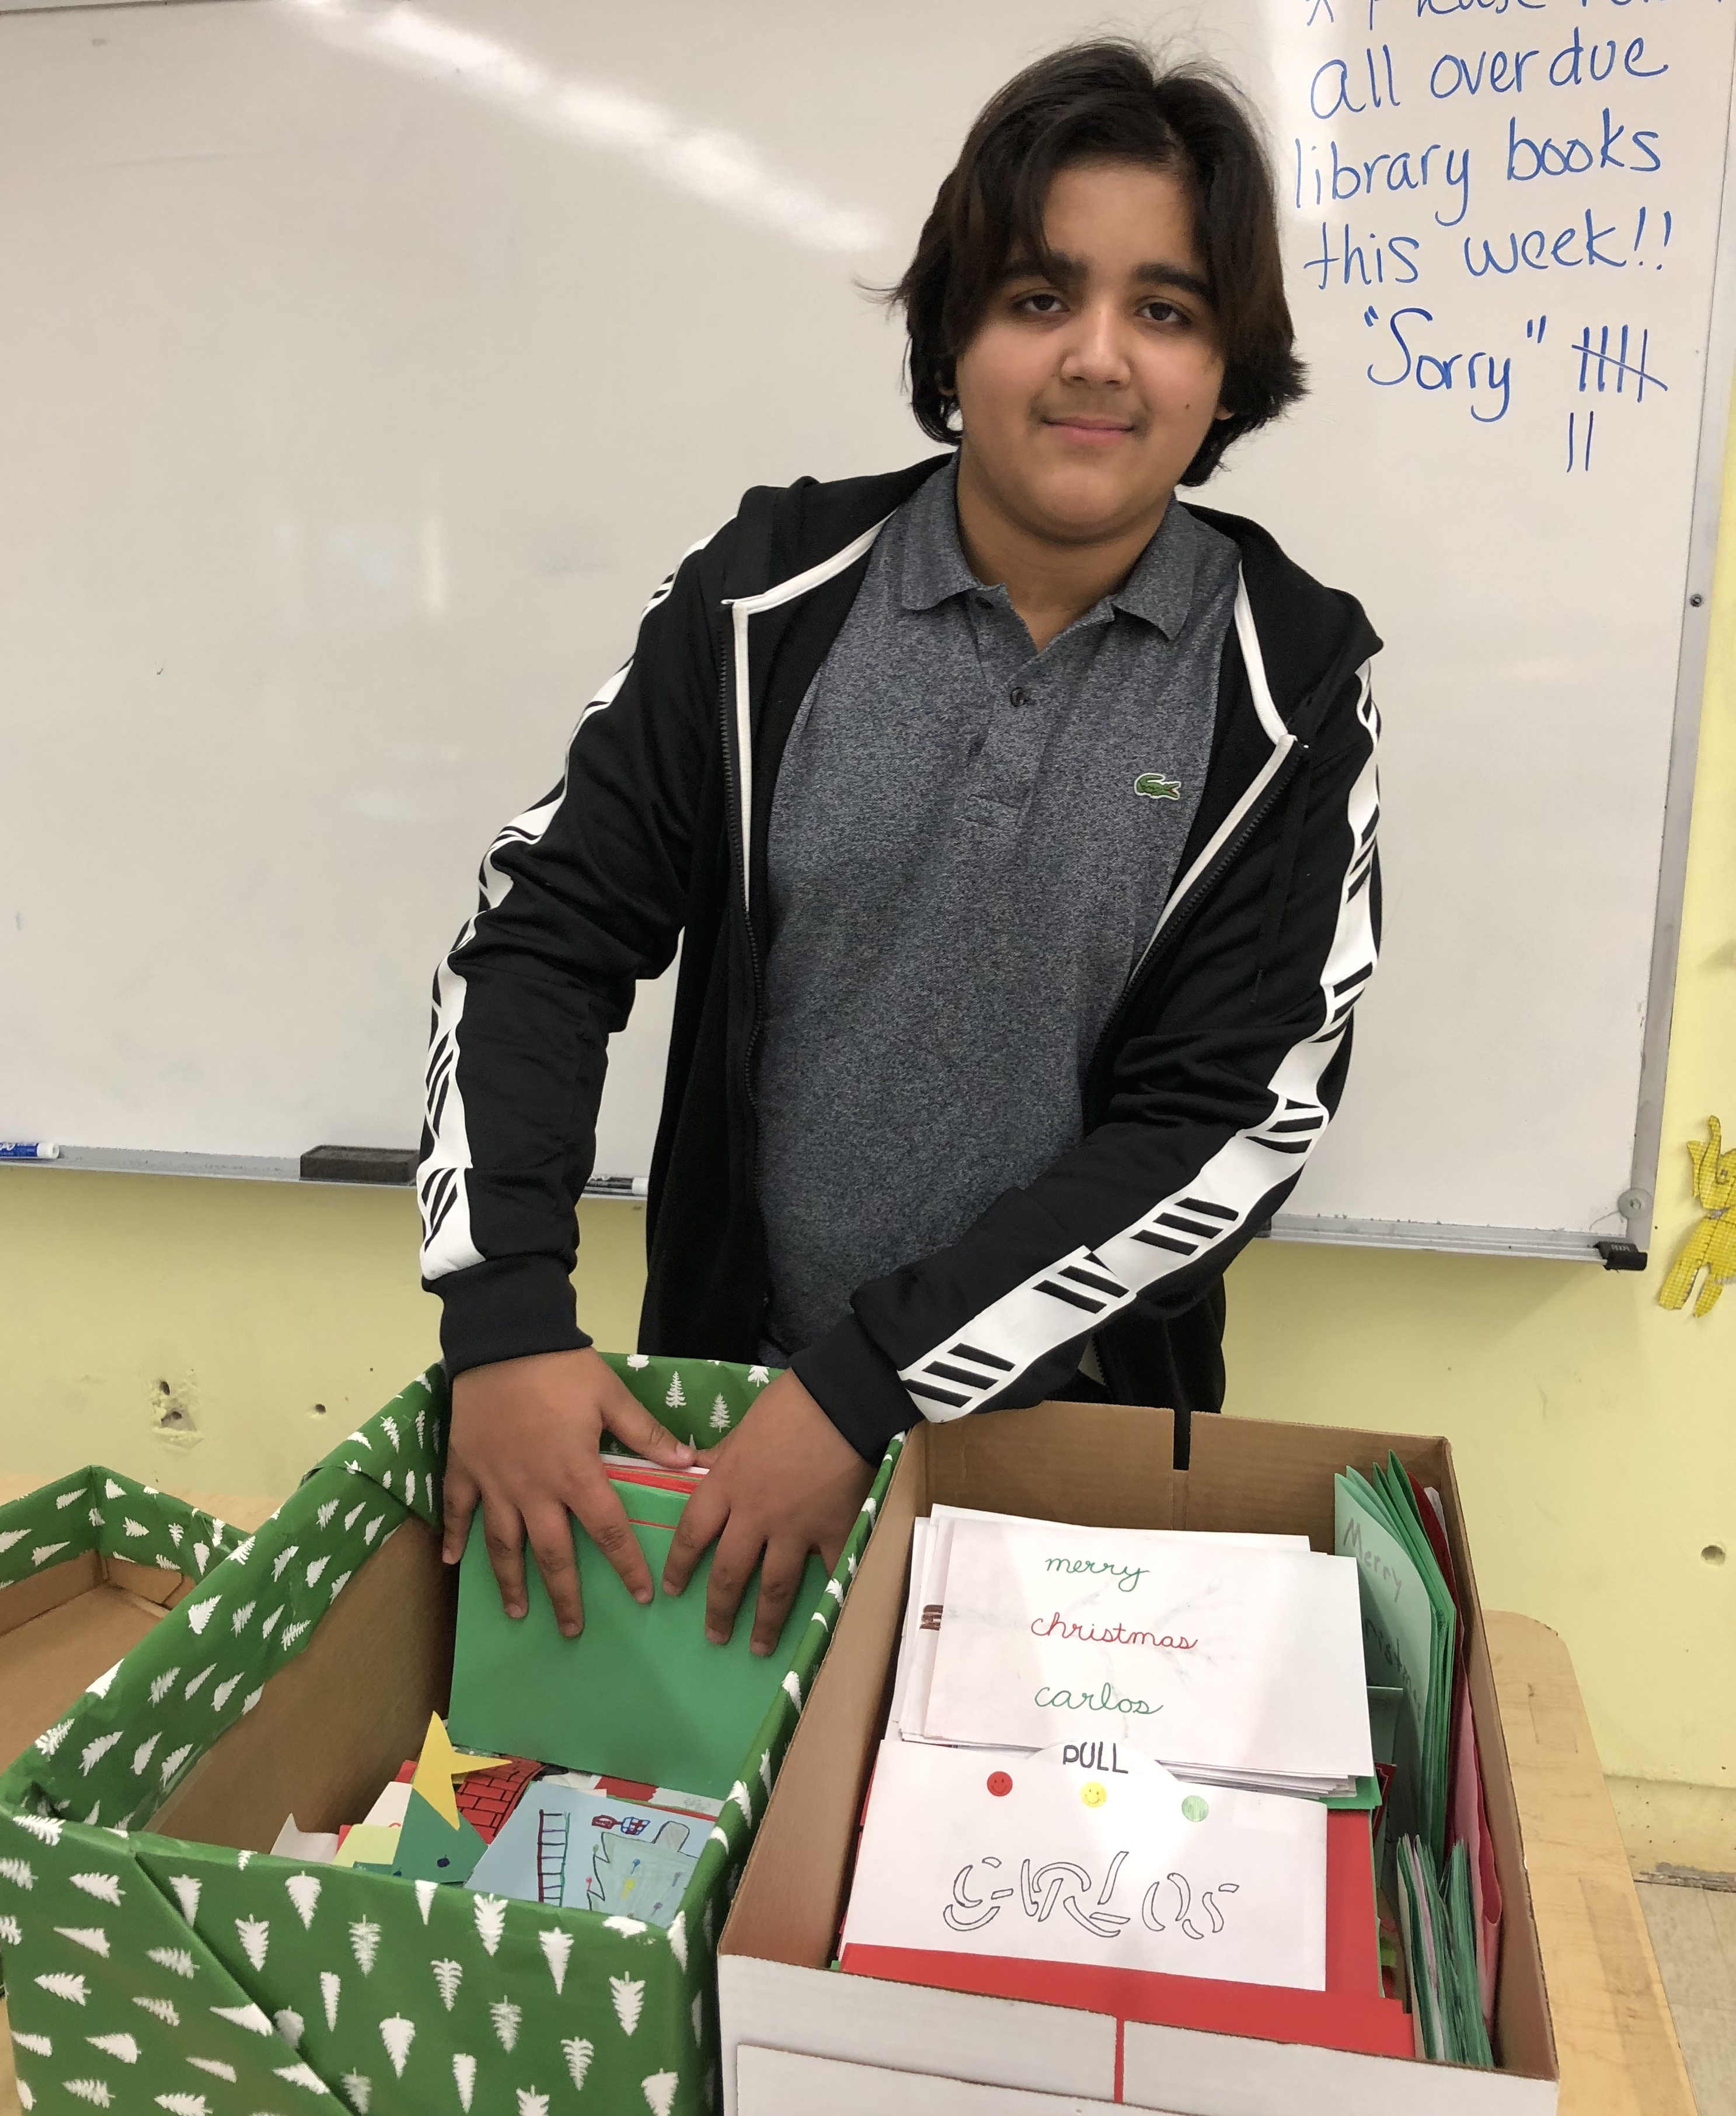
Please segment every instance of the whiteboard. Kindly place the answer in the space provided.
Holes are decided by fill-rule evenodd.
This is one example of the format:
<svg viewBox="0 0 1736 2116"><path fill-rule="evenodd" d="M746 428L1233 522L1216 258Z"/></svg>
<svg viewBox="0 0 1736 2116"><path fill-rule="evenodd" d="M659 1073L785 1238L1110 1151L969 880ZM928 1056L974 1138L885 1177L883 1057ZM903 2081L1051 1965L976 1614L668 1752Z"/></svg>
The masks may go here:
<svg viewBox="0 0 1736 2116"><path fill-rule="evenodd" d="M899 394L900 333L861 289L895 278L971 115L1017 64L1105 21L1055 0L636 2L630 9L552 0L195 0L195 4L0 17L0 1134L77 1142L90 1158L272 1171L317 1143L408 1143L416 1134L430 974L472 904L475 867L493 830L551 785L579 706L626 653L647 591L754 484L881 470L927 453ZM1294 1233L1587 1253L1656 1143L1635 1117L1667 1037L1669 936L1690 768L1697 646L1727 353L1706 389L1735 12L1710 0L1220 0L1111 24L1224 58L1267 113L1284 201L1292 295L1313 393L1199 497L1260 518L1311 571L1359 595L1384 636L1385 964L1362 1006L1345 1107L1283 1221ZM670 992L648 988L612 1054L598 1169L642 1175L656 1120Z"/></svg>

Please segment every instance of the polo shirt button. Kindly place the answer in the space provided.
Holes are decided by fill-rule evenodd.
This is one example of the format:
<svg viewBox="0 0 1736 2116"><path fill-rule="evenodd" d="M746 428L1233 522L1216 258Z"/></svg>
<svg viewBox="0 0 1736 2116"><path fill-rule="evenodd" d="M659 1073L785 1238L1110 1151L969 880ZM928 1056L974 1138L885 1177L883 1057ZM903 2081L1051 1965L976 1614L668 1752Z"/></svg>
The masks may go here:
<svg viewBox="0 0 1736 2116"><path fill-rule="evenodd" d="M1026 702L1027 694L1025 689L1020 687L1013 687L1009 692L1009 702L1015 707L1022 707Z"/></svg>

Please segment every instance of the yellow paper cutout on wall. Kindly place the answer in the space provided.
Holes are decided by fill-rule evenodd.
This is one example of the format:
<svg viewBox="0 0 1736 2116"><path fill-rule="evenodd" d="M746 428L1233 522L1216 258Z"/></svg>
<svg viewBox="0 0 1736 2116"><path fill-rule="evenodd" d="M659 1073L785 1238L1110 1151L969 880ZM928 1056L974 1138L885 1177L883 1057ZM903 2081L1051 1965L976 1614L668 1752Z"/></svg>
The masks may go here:
<svg viewBox="0 0 1736 2116"><path fill-rule="evenodd" d="M1687 1148L1693 1171L1693 1194L1705 1217L1688 1234L1658 1295L1660 1305L1677 1310L1685 1305L1702 1270L1706 1274L1693 1311L1697 1317L1709 1314L1725 1285L1736 1281L1736 1148L1724 1152L1720 1120L1715 1116L1708 1118L1709 1140L1688 1142Z"/></svg>
<svg viewBox="0 0 1736 2116"><path fill-rule="evenodd" d="M441 1815L453 1830L460 1825L453 1786L454 1778L496 1767L500 1759L474 1757L456 1752L439 1714L431 1714L429 1728L411 1787Z"/></svg>

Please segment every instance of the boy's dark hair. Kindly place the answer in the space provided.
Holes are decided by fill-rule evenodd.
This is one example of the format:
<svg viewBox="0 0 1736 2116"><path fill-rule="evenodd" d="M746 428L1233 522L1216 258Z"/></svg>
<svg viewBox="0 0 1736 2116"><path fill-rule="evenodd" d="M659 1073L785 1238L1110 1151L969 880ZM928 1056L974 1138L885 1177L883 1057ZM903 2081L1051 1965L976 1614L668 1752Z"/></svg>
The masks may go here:
<svg viewBox="0 0 1736 2116"><path fill-rule="evenodd" d="M1284 290L1272 177L1256 122L1233 86L1201 63L1162 70L1144 48L1127 40L1108 39L1068 46L1032 64L1005 85L981 112L924 225L915 257L890 298L906 312L912 409L924 431L936 440L957 441L949 421L955 360L980 324L1010 258L1044 259L1042 214L1051 182L1062 168L1092 160L1126 160L1174 172L1195 201L1196 247L1206 267L1226 366L1222 398L1231 416L1215 421L1181 482L1203 483L1237 438L1270 421L1304 393Z"/></svg>

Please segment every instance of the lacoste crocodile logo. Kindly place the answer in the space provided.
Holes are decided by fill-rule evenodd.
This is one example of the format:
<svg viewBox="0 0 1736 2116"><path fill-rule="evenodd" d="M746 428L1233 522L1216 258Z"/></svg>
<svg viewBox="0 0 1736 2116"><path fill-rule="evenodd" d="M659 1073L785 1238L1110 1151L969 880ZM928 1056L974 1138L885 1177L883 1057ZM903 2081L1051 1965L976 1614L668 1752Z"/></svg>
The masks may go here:
<svg viewBox="0 0 1736 2116"><path fill-rule="evenodd" d="M1179 781L1157 772L1146 772L1136 778L1133 789L1137 795L1156 800L1179 800L1182 789Z"/></svg>

